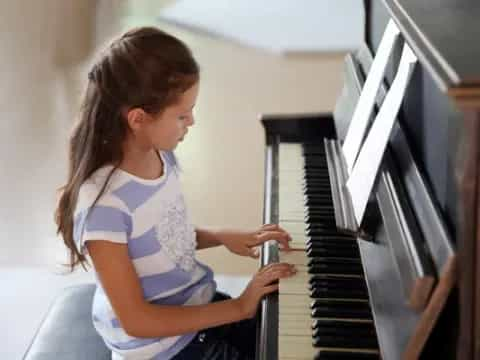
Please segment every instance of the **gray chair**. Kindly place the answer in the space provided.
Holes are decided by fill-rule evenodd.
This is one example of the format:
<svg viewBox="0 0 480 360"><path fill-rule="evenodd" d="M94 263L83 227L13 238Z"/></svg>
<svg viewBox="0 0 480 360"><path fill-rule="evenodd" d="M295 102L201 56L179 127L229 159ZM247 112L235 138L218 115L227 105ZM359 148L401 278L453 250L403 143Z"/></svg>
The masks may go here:
<svg viewBox="0 0 480 360"><path fill-rule="evenodd" d="M93 296L95 289L95 285L91 284L68 287L54 302L43 321L25 355L23 360L111 360L111 353L93 327L91 316L91 311Z"/></svg>

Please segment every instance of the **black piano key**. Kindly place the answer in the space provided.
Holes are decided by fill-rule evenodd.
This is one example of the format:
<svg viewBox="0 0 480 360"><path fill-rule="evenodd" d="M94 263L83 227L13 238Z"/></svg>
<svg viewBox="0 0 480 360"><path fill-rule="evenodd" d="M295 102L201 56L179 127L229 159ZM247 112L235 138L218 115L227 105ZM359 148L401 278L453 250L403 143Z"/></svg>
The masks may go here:
<svg viewBox="0 0 480 360"><path fill-rule="evenodd" d="M325 148L323 143L315 142L314 143L310 142L303 142L302 145L302 150L304 154L314 154L318 153L323 154L325 153Z"/></svg>
<svg viewBox="0 0 480 360"><path fill-rule="evenodd" d="M313 298L319 296L314 296L317 292L314 290L317 290L320 295L326 293L330 290L338 291L342 293L355 295L360 296L368 296L368 292L366 287L364 283L364 279L360 277L352 278L354 277L350 277L346 279L353 280L358 280L358 284L356 284L352 281L351 283L344 283L328 281L323 281L318 279L310 281L308 285L312 292L311 297Z"/></svg>
<svg viewBox="0 0 480 360"><path fill-rule="evenodd" d="M334 238L338 240L339 241L346 241L344 240L352 241L356 241L357 237L350 234L334 231L329 233L325 232L325 233L321 235L315 236L308 238L312 241L320 240L328 237L329 238ZM316 228L322 229L321 225L317 227L317 224L313 224L309 225L310 229L313 230L318 229Z"/></svg>
<svg viewBox="0 0 480 360"><path fill-rule="evenodd" d="M319 237L328 236L334 236L339 238L355 240L357 239L357 235L353 235L350 233L339 231L336 229L332 231L328 232L325 231L325 227L323 224L319 223L313 223L307 225L312 231L315 230L324 230L324 235L318 235Z"/></svg>
<svg viewBox="0 0 480 360"><path fill-rule="evenodd" d="M325 165L321 165L325 168L320 168L318 163L316 168L314 164L312 168L305 167L304 168L299 175L303 175L306 178L313 178L311 179L318 178L325 179L329 180L330 179L328 171L328 165L326 162Z"/></svg>
<svg viewBox="0 0 480 360"><path fill-rule="evenodd" d="M335 212L333 208L329 206L324 206L314 209L310 209L310 208L306 211L304 211L304 218L306 222L309 222L315 224L315 223L323 221L323 217L329 218L333 216L335 216Z"/></svg>
<svg viewBox="0 0 480 360"><path fill-rule="evenodd" d="M310 216L311 216L334 215L335 213L334 207L330 204L324 203L326 204L321 205L317 207L308 207L304 209L304 211L305 217Z"/></svg>
<svg viewBox="0 0 480 360"><path fill-rule="evenodd" d="M368 294L364 291L352 289L336 289L321 287L317 287L313 286L313 288L310 293L310 297L313 299L349 299L368 300Z"/></svg>
<svg viewBox="0 0 480 360"><path fill-rule="evenodd" d="M335 209L333 204L325 201L323 203L319 204L314 204L315 201L310 201L310 204L304 206L304 214L312 216L317 215L323 215L324 213L331 214L335 214ZM307 199L303 201L307 203Z"/></svg>
<svg viewBox="0 0 480 360"><path fill-rule="evenodd" d="M311 249L313 251L317 249L325 248L336 249L345 249L345 250L349 249L354 251L358 250L358 246L356 242L352 241L344 241L336 239L329 239L327 236L326 238L308 242L307 247L307 251Z"/></svg>
<svg viewBox="0 0 480 360"><path fill-rule="evenodd" d="M325 163L319 163L308 165L309 164L304 165L303 171L304 172L300 174L304 176L302 177L305 179L319 180L318 179L324 180L330 182L330 178L328 172L328 165L325 161Z"/></svg>
<svg viewBox="0 0 480 360"><path fill-rule="evenodd" d="M363 329L370 329L372 332L372 334L375 334L375 330L374 326L372 322L363 322L343 321L339 320L321 319L315 319L312 323L312 331L318 328L339 327L343 327L348 328L352 330L358 329L362 330Z"/></svg>
<svg viewBox="0 0 480 360"><path fill-rule="evenodd" d="M312 219L309 216L308 222L306 219L305 222L307 225L316 224L323 225L323 227L331 227L333 226L336 230L335 224L334 217L323 216L318 218Z"/></svg>
<svg viewBox="0 0 480 360"><path fill-rule="evenodd" d="M322 222L312 222L314 223L309 223L305 225L308 226L310 230L314 231L315 230L319 230L324 231L328 229L326 228L330 228L330 225ZM338 231L336 227L331 231L332 235L333 233L344 234L339 232Z"/></svg>
<svg viewBox="0 0 480 360"><path fill-rule="evenodd" d="M306 187L323 186L329 186L331 182L329 178L318 174L307 173L302 176L303 183Z"/></svg>
<svg viewBox="0 0 480 360"><path fill-rule="evenodd" d="M324 184L318 183L314 185L308 185L304 186L301 190L302 194L306 196L310 195L310 193L316 192L323 195L328 196L332 198L330 186L329 184Z"/></svg>
<svg viewBox="0 0 480 360"><path fill-rule="evenodd" d="M335 215L333 214L327 214L317 215L313 214L308 216L308 219L306 219L306 222L312 223L316 223L320 221L324 222L326 221L330 221L335 219Z"/></svg>
<svg viewBox="0 0 480 360"><path fill-rule="evenodd" d="M339 351L329 350L320 350L315 356L314 360L380 360L380 355L373 353L364 353L352 351L352 352Z"/></svg>
<svg viewBox="0 0 480 360"><path fill-rule="evenodd" d="M351 301L335 300L335 301L320 299L314 299L311 305L312 311L312 317L348 318L361 319L371 319L372 317L370 307L368 303Z"/></svg>
<svg viewBox="0 0 480 360"><path fill-rule="evenodd" d="M345 348L368 349L376 349L378 346L376 338L356 336L355 337L349 336L350 337L338 336L327 335L314 338L313 345L315 347L330 347Z"/></svg>
<svg viewBox="0 0 480 360"><path fill-rule="evenodd" d="M335 211L334 208L333 204L328 202L325 202L321 204L312 204L314 203L309 204L305 204L306 201L304 199L304 212L305 214L309 214L311 212L327 210L333 211L334 212Z"/></svg>
<svg viewBox="0 0 480 360"><path fill-rule="evenodd" d="M321 153L320 151L316 151L315 153L305 153L303 157L304 157L305 160L318 159L326 159L326 155L325 152Z"/></svg>
<svg viewBox="0 0 480 360"><path fill-rule="evenodd" d="M345 310L353 310L357 311L366 315L370 313L370 306L368 303L356 301L346 300L336 300L332 301L324 299L313 299L310 305L312 309L322 308L325 307L330 309Z"/></svg>
<svg viewBox="0 0 480 360"><path fill-rule="evenodd" d="M358 319L367 320L371 319L371 314L363 309L347 308L337 308L330 306L325 305L323 306L319 306L313 309L311 315L314 318L324 317L328 318L351 319Z"/></svg>
<svg viewBox="0 0 480 360"><path fill-rule="evenodd" d="M337 233L337 231L336 227L332 228L332 226L328 224L318 223L314 223L310 224L306 224L305 229L306 229L305 233L311 237L329 236Z"/></svg>
<svg viewBox="0 0 480 360"><path fill-rule="evenodd" d="M324 183L326 182L331 183L331 180L328 174L328 170L327 169L323 170L318 170L318 169L315 171L306 171L300 174L299 173L299 178L302 179L302 185L306 186L310 185L310 186L314 185L318 183Z"/></svg>
<svg viewBox="0 0 480 360"><path fill-rule="evenodd" d="M360 254L358 248L354 249L336 248L329 247L331 248L325 247L318 247L314 249L307 250L307 257L336 257L355 258L359 258Z"/></svg>
<svg viewBox="0 0 480 360"><path fill-rule="evenodd" d="M308 207L304 208L304 212L306 215L311 214L319 213L327 211L328 212L334 212L334 208L333 204L325 204L320 206L316 206Z"/></svg>
<svg viewBox="0 0 480 360"><path fill-rule="evenodd" d="M335 221L335 215L331 213L332 214L312 215L306 215L304 221L306 224L306 226L310 226L311 224L315 224L319 222L320 221L323 223L327 223L327 224L336 222Z"/></svg>
<svg viewBox="0 0 480 360"><path fill-rule="evenodd" d="M326 153L325 148L323 143L319 144L314 144L310 145L305 143L302 147L302 153L303 153L305 157L312 156L327 156L325 155Z"/></svg>
<svg viewBox="0 0 480 360"><path fill-rule="evenodd" d="M331 185L329 182L325 181L305 181L304 184L300 190L304 195L308 195L308 192L315 191L319 192L323 195L328 196L332 199L331 189Z"/></svg>
<svg viewBox="0 0 480 360"><path fill-rule="evenodd" d="M358 244L356 240L351 238L345 237L339 237L331 234L327 229L317 228L305 230L306 234L308 230L310 232L316 232L324 230L321 234L311 236L307 236L306 241L312 245L317 244L325 244L325 246L332 245L337 245L341 247L358 248Z"/></svg>
<svg viewBox="0 0 480 360"><path fill-rule="evenodd" d="M312 208L310 207L321 206L329 205L332 203L326 199L310 199L308 198L303 201L305 207Z"/></svg>
<svg viewBox="0 0 480 360"><path fill-rule="evenodd" d="M331 181L327 173L326 175L327 169L323 170L316 169L318 170L314 172L311 172L308 171L301 174L300 179L302 179L302 184L311 186L314 185L323 184L327 183L327 184L331 183Z"/></svg>
<svg viewBox="0 0 480 360"><path fill-rule="evenodd" d="M332 197L329 191L328 187L317 187L315 188L317 192L318 193L312 194L304 194L304 202L308 201L310 203L315 204L315 202L321 202L326 203L323 205L332 205L333 203Z"/></svg>
<svg viewBox="0 0 480 360"><path fill-rule="evenodd" d="M362 267L355 264L330 263L329 263L321 262L323 263L316 263L308 267L309 274L323 274L321 273L332 274L359 275L359 276L363 275L363 271Z"/></svg>
<svg viewBox="0 0 480 360"><path fill-rule="evenodd" d="M322 263L337 263L353 265L357 265L361 267L361 259L343 258L336 258L332 257L326 258L319 257L317 258L312 258L308 260L307 266L309 266Z"/></svg>
<svg viewBox="0 0 480 360"><path fill-rule="evenodd" d="M325 147L323 143L319 142L311 143L305 142L303 143L302 144L302 149L303 153L307 155L312 154L325 154Z"/></svg>
<svg viewBox="0 0 480 360"><path fill-rule="evenodd" d="M356 239L352 239L347 237L343 238L342 237L338 238L334 238L329 235L326 234L325 236L315 236L313 237L307 236L305 241L308 248L312 246L317 243L326 243L343 244L347 244L353 247L358 247L358 244Z"/></svg>
<svg viewBox="0 0 480 360"><path fill-rule="evenodd" d="M318 299L334 299L339 300L343 299L364 300L369 300L368 294L366 290L358 289L344 289L318 286L314 284L315 285L311 285L310 296L311 300Z"/></svg>
<svg viewBox="0 0 480 360"><path fill-rule="evenodd" d="M305 223L305 230L312 230L310 231L318 230L322 230L327 234L333 236L336 234L339 234L339 238L340 237L346 238L343 233L338 233L337 230L327 233L326 228L325 230L325 225L317 222L314 222L310 223Z"/></svg>
<svg viewBox="0 0 480 360"><path fill-rule="evenodd" d="M322 158L326 158L326 154L325 149L316 149L312 151L309 149L310 151L305 152L305 150L304 149L303 156L305 159L313 159Z"/></svg>
<svg viewBox="0 0 480 360"><path fill-rule="evenodd" d="M329 190L331 194L330 183L330 181L324 180L320 180L304 179L302 182L300 191L304 192L308 190L324 190L327 195Z"/></svg>
<svg viewBox="0 0 480 360"><path fill-rule="evenodd" d="M324 184L318 183L314 185L309 185L302 189L302 194L303 192L304 197L320 196L324 196L326 200L332 201L333 202L332 194L331 193L330 184Z"/></svg>
<svg viewBox="0 0 480 360"><path fill-rule="evenodd" d="M315 169L315 166L328 166L328 163L326 158L324 157L308 157L304 159L304 167L307 169Z"/></svg>
<svg viewBox="0 0 480 360"><path fill-rule="evenodd" d="M308 197L309 196L316 195L320 195L327 194L328 196L328 191L331 191L329 190L324 187L317 186L315 187L306 188L303 192L304 195Z"/></svg>
<svg viewBox="0 0 480 360"><path fill-rule="evenodd" d="M312 337L318 337L322 335L352 336L360 336L367 337L376 338L376 334L374 326L370 323L350 322L332 321L318 322L312 333ZM355 326L351 326L350 324L355 324Z"/></svg>
<svg viewBox="0 0 480 360"><path fill-rule="evenodd" d="M316 284L319 286L324 286L334 288L343 289L347 288L348 289L354 289L367 290L366 285L363 279L357 278L349 278L336 276L320 275L317 276L315 275L309 279L309 284Z"/></svg>
<svg viewBox="0 0 480 360"><path fill-rule="evenodd" d="M304 217L304 221L306 228L307 229L322 228L320 223L317 221L313 221L311 220L311 216L317 217L315 216L321 216L323 220L324 219L330 219L335 214L332 212L329 213L325 212L322 214L318 214L311 215L307 213L306 213Z"/></svg>
<svg viewBox="0 0 480 360"><path fill-rule="evenodd" d="M317 206L333 206L333 200L331 196L328 192L326 188L320 190L323 192L320 194L308 195L304 195L303 200L304 205L307 205L314 208Z"/></svg>
<svg viewBox="0 0 480 360"><path fill-rule="evenodd" d="M306 246L306 250L313 249L322 245L328 246L332 246L338 245L335 247L341 248L354 249L358 249L357 241L348 239L349 238L343 239L329 239L328 236L324 238L320 238L317 236L314 238L307 237L305 241ZM331 257L333 256L328 256Z"/></svg>
<svg viewBox="0 0 480 360"><path fill-rule="evenodd" d="M328 165L312 165L315 166L309 169L305 168L304 167L304 171L299 174L303 179L309 181L307 180L317 181L319 180L324 181L331 182L328 172Z"/></svg>
<svg viewBox="0 0 480 360"><path fill-rule="evenodd" d="M322 224L325 225L321 228L319 228L307 230L305 232L306 235L311 237L314 236L320 236L332 231L335 231L336 229L336 225L334 224Z"/></svg>

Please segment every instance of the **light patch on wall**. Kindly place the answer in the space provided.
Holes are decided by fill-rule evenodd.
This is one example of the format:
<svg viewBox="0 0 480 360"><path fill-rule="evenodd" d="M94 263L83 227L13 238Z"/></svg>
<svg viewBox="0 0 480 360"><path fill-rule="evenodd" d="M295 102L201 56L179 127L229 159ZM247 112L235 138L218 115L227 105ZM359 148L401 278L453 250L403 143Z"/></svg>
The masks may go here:
<svg viewBox="0 0 480 360"><path fill-rule="evenodd" d="M364 13L363 2L356 0L338 0L334 1L322 0L269 0L265 1L243 0L201 0L179 0L159 10L159 19L172 22L193 29L229 39L245 45L278 53L293 52L342 52L357 49L364 37Z"/></svg>

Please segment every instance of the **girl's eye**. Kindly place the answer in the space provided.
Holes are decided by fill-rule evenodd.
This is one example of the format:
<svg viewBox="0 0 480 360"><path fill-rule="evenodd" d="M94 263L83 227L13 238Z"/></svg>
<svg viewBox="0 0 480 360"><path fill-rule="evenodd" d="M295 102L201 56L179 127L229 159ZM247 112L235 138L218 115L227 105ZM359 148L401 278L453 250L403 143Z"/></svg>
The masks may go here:
<svg viewBox="0 0 480 360"><path fill-rule="evenodd" d="M181 116L177 119L181 120L185 120L186 118L186 116Z"/></svg>

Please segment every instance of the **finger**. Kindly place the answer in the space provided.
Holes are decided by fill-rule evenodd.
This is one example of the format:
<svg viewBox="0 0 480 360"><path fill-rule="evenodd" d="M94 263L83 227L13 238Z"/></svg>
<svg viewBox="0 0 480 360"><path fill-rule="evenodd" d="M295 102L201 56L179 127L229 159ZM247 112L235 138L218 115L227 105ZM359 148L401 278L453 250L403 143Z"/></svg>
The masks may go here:
<svg viewBox="0 0 480 360"><path fill-rule="evenodd" d="M285 233L290 237L292 237L288 233L287 231L277 224L264 224L261 229L264 230L277 231Z"/></svg>
<svg viewBox="0 0 480 360"><path fill-rule="evenodd" d="M257 275L265 274L267 272L274 270L278 268L282 269L291 269L296 267L292 264L286 263L287 262L282 262L280 263L271 263L261 268L257 273Z"/></svg>
<svg viewBox="0 0 480 360"><path fill-rule="evenodd" d="M283 244L288 244L288 241L292 241L290 235L284 232L278 231L264 231L266 232L261 232L255 235L253 238L252 246L260 245L269 240L275 240Z"/></svg>
<svg viewBox="0 0 480 360"><path fill-rule="evenodd" d="M265 295L273 292L279 289L279 284L273 284L271 285L270 285L263 287L263 295Z"/></svg>
<svg viewBox="0 0 480 360"><path fill-rule="evenodd" d="M279 229L279 225L277 224L269 223L271 224L266 224L262 225L261 229L264 230L277 230Z"/></svg>
<svg viewBox="0 0 480 360"><path fill-rule="evenodd" d="M296 273L296 269L290 265L289 266L277 267L267 272L260 277L262 283L265 284L271 283L273 281L277 280L281 278L288 277Z"/></svg>
<svg viewBox="0 0 480 360"><path fill-rule="evenodd" d="M279 249L282 251L288 251L292 250L289 244L289 243L291 240L291 238L289 237L285 238L280 238L276 241L279 243Z"/></svg>
<svg viewBox="0 0 480 360"><path fill-rule="evenodd" d="M266 265L262 267L262 268L258 270L257 275L260 275L264 273L273 267L276 263L273 263Z"/></svg>
<svg viewBox="0 0 480 360"><path fill-rule="evenodd" d="M259 258L259 252L258 248L251 248L249 249L249 253L248 255L253 258Z"/></svg>
<svg viewBox="0 0 480 360"><path fill-rule="evenodd" d="M289 277L295 274L293 273L295 272L287 271L276 271L268 274L269 275L264 276L260 279L259 279L258 283L260 287L268 286L278 282L280 279Z"/></svg>

